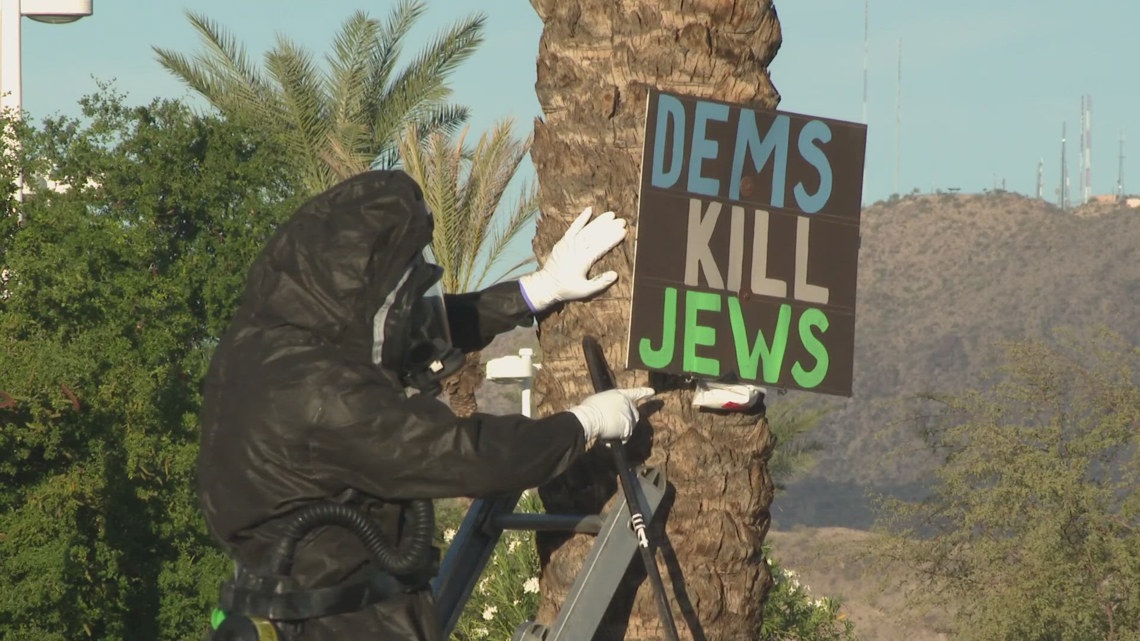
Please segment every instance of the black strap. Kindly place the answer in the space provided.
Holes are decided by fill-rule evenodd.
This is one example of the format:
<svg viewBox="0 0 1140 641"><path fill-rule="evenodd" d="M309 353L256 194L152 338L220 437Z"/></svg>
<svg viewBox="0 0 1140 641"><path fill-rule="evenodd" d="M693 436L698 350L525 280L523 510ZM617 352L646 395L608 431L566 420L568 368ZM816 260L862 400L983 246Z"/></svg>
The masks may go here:
<svg viewBox="0 0 1140 641"><path fill-rule="evenodd" d="M377 571L362 579L322 588L298 588L291 579L253 575L239 571L239 577L222 585L219 605L224 611L276 621L296 621L358 611L366 607L407 591L410 587L390 574Z"/></svg>

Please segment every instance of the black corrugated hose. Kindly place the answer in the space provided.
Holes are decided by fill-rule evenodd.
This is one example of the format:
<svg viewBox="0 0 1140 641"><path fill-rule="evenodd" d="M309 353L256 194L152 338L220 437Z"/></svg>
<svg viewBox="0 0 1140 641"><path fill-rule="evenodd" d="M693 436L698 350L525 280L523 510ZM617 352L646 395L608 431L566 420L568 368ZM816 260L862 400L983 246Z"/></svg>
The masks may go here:
<svg viewBox="0 0 1140 641"><path fill-rule="evenodd" d="M394 549L384 541L379 526L360 510L340 503L319 503L304 507L286 524L283 537L275 548L270 564L273 573L280 576L288 575L291 569L296 545L308 532L317 527L332 525L343 527L356 534L382 570L395 575L409 574L422 568L430 560L427 552L433 542L434 532L434 506L431 500L409 500L407 504L409 516L407 532L398 548Z"/></svg>

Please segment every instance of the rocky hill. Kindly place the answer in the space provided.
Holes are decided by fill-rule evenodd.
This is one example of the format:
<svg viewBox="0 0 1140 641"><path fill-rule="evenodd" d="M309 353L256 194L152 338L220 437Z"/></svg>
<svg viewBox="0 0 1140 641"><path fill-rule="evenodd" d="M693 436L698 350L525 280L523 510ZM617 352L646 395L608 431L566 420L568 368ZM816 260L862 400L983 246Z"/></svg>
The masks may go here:
<svg viewBox="0 0 1140 641"><path fill-rule="evenodd" d="M858 288L854 397L830 402L837 410L823 422L816 437L826 445L817 470L779 497L783 528L798 524L866 527L871 519L863 493L868 487L902 495L921 491L921 476L928 462L898 401L923 390L945 392L969 387L992 361L996 341L1044 336L1063 325L1085 331L1102 324L1140 344L1140 210L1099 206L1063 211L1051 204L1009 193L999 192L976 195L939 194L915 196L875 204L863 211ZM790 393L771 402L815 395Z"/></svg>

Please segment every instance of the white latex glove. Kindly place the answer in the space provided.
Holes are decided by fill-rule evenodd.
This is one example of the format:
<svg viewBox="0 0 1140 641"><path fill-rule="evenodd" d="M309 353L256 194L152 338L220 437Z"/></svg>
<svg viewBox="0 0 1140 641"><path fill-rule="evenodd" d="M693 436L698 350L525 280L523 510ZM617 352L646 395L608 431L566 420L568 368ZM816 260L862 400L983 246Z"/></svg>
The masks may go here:
<svg viewBox="0 0 1140 641"><path fill-rule="evenodd" d="M654 395L656 390L650 388L611 389L592 395L583 400L580 404L569 409L579 420L583 427L588 446L598 439L606 440L619 439L626 441L630 436L639 416L637 403Z"/></svg>
<svg viewBox="0 0 1140 641"><path fill-rule="evenodd" d="M587 207L569 227L562 238L556 243L542 268L519 279L522 291L532 311L536 313L560 301L573 300L587 297L603 290L613 284L617 278L616 272L608 271L591 279L587 278L588 271L599 258L623 240L626 234L626 221L615 217L614 211L607 211L588 223L593 207Z"/></svg>

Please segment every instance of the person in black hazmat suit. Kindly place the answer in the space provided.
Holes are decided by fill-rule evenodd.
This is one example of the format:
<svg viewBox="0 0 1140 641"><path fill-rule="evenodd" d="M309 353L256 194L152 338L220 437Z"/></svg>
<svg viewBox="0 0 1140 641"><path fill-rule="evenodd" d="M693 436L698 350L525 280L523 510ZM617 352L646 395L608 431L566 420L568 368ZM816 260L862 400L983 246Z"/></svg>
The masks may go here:
<svg viewBox="0 0 1140 641"><path fill-rule="evenodd" d="M455 371L464 351L483 349L498 333L531 324L535 315L560 301L589 297L614 283L616 273L587 278L591 265L625 237L625 222L608 211L589 222L589 208L577 218L537 272L472 293L442 295L437 284L441 273L427 254L434 226L418 185L402 171L370 171L349 179L312 198L277 230L250 268L241 302L213 357L204 382L198 478L200 501L210 532L241 567L262 571L284 521L299 508L317 501L334 500L361 508L381 527L391 546L399 546L408 500L481 495L533 488L562 473L595 439L628 438L638 417L637 402L653 394L648 387L593 394L569 410L539 419L478 414L460 419L437 397L439 379ZM427 576L411 589L356 612L309 619L288 638L311 640L352 639L442 641ZM321 526L298 543L291 575L305 588L334 585L367 569L369 554L356 536L342 527Z"/></svg>

